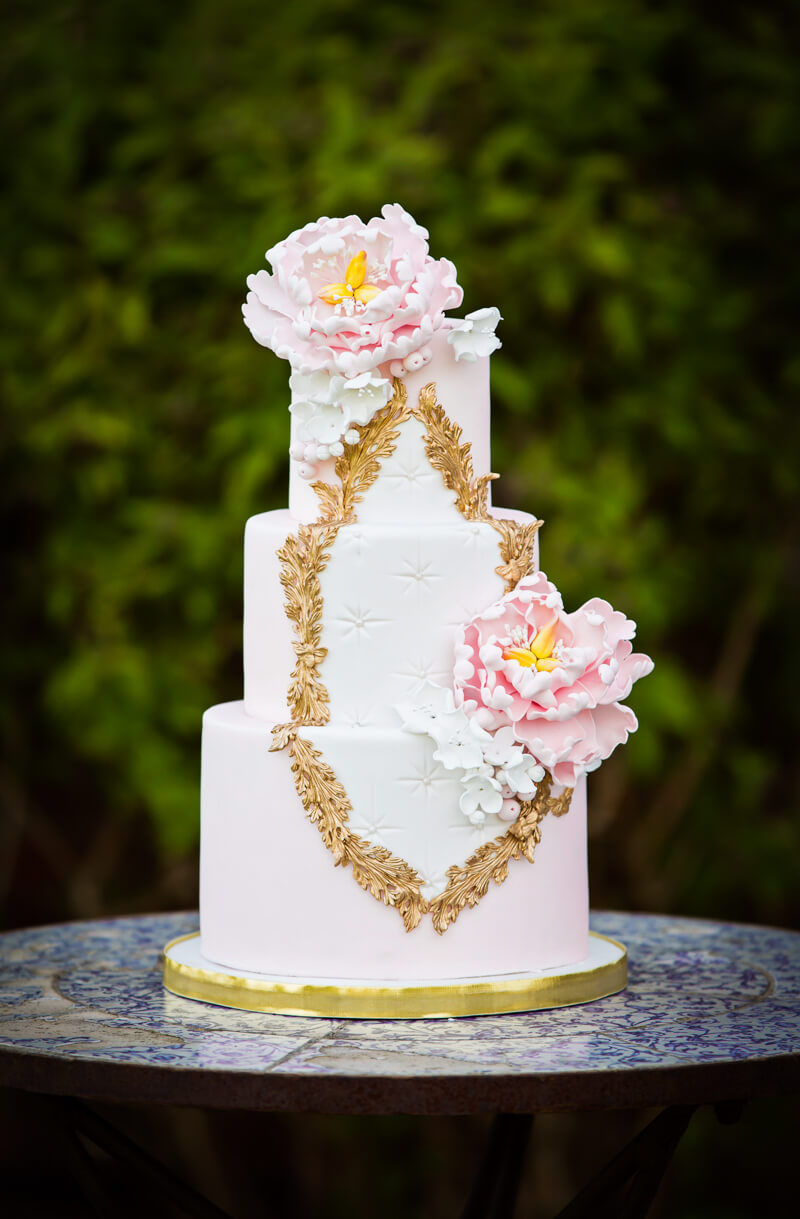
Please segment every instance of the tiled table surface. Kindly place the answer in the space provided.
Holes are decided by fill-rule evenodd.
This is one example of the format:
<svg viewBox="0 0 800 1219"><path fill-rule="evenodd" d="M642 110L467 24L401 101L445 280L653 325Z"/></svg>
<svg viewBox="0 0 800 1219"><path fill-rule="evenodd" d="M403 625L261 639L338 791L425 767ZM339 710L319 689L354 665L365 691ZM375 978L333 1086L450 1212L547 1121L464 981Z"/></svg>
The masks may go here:
<svg viewBox="0 0 800 1219"><path fill-rule="evenodd" d="M665 917L597 913L592 927L627 944L631 977L626 992L594 1003L552 1011L444 1020L388 1022L321 1019L237 1012L171 996L162 988L159 955L167 941L197 928L196 914L137 917L29 929L0 935L0 1086L115 1100L293 1111L456 1113L604 1108L715 1101L800 1091L800 934L776 929Z"/></svg>

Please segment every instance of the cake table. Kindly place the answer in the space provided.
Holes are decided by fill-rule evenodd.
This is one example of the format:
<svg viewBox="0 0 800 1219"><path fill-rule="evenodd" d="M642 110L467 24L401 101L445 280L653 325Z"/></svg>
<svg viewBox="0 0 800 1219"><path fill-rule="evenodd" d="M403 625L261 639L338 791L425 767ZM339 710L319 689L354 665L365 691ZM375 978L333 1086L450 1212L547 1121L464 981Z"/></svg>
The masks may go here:
<svg viewBox="0 0 800 1219"><path fill-rule="evenodd" d="M146 1104L173 1104L249 1110L373 1114L499 1114L465 1216L511 1214L532 1113L667 1106L660 1114L563 1213L572 1217L590 1213L624 1186L630 1215L643 1215L695 1106L713 1103L723 1120L734 1116L742 1100L800 1091L800 935L776 929L666 917L597 913L592 929L628 945L630 983L624 992L590 1004L550 1011L458 1019L391 1022L280 1016L231 1010L173 996L162 988L160 953L165 942L196 929L196 914L124 918L31 929L0 935L0 1085L53 1097L67 1123L171 1193L191 1215L221 1215L75 1098ZM93 1190L85 1159L79 1170L88 1197Z"/></svg>

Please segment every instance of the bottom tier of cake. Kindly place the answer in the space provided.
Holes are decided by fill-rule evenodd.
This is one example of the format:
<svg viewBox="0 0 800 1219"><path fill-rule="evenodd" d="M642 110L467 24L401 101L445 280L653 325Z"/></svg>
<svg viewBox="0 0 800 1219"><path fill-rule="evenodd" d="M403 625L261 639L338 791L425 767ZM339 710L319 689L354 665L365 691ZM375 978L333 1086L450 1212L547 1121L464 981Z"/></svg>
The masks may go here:
<svg viewBox="0 0 800 1219"><path fill-rule="evenodd" d="M309 820L298 795L287 752L270 752L272 725L247 715L241 702L212 707L204 716L202 762L201 917L202 953L208 960L231 969L322 979L437 981L551 969L585 960L588 950L588 903L585 784L577 786L567 815L544 817L534 861L512 861L504 884L492 884L475 908L465 908L444 934L437 934L428 915L408 933L398 913L358 886L349 867L337 867L316 826ZM480 845L507 831L507 825L492 818L480 829L470 827L458 810L459 781L432 761L432 741L400 730L330 726L306 729L303 733L340 780L352 806L348 825L364 839L386 847L420 872L425 898L435 897L447 883L446 867L463 863Z"/></svg>

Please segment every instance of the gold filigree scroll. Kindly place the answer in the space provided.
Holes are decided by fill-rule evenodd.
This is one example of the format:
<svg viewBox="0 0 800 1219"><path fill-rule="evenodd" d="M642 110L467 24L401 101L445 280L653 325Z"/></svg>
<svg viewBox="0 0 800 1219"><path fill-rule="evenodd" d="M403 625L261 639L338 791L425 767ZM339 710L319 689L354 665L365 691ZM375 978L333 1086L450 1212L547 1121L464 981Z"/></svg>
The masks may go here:
<svg viewBox="0 0 800 1219"><path fill-rule="evenodd" d="M335 465L336 483L330 484L320 481L311 484L320 501L320 515L318 520L322 522L353 523L356 519L355 509L366 491L377 479L383 461L393 453L399 434L400 425L410 417L405 386L395 378L393 396L389 403L365 425L358 426L359 440L355 445L346 445L344 454L337 459Z"/></svg>
<svg viewBox="0 0 800 1219"><path fill-rule="evenodd" d="M491 473L475 478L473 468L470 442L462 442L462 428L450 420L436 397L436 386L431 382L421 390L414 414L425 426L425 449L431 466L440 472L446 487L456 493L456 509L468 520L488 520L488 484L499 476Z"/></svg>
<svg viewBox="0 0 800 1219"><path fill-rule="evenodd" d="M543 522L539 520L521 523L510 519L488 516L487 520L500 535L500 554L502 562L495 570L505 582L505 592L511 592L523 577L533 572L536 535Z"/></svg>
<svg viewBox="0 0 800 1219"><path fill-rule="evenodd" d="M368 843L350 830L348 820L352 807L341 784L330 767L310 742L300 737L294 729L284 730L284 735L277 737L273 748L289 747L292 769L298 794L309 819L319 829L326 847L331 851L336 865L349 865L358 884L375 898L399 912L407 932L416 927L428 906L421 892L422 879L411 866L384 847Z"/></svg>
<svg viewBox="0 0 800 1219"><path fill-rule="evenodd" d="M289 535L277 554L281 565L280 581L284 591L287 618L294 624L296 665L292 672L287 698L293 724L325 724L329 718L329 695L319 676L319 668L328 651L321 643L323 604L320 575L327 564L337 531L337 526L313 524L300 526L296 534Z"/></svg>
<svg viewBox="0 0 800 1219"><path fill-rule="evenodd" d="M326 566L339 528L342 524L355 521L355 508L379 474L381 462L393 452L401 424L410 416L405 388L400 380L395 380L392 399L367 425L359 427L359 441L354 445L346 445L344 454L335 463L336 484L315 481L313 487L320 502L320 514L316 522L299 526L278 551L287 618L294 624L295 640L293 644L297 662L291 676L287 699L293 725L327 723L329 719L329 696L320 678L319 668L328 651L321 643L323 602L319 576Z"/></svg>
<svg viewBox="0 0 800 1219"><path fill-rule="evenodd" d="M289 748L296 789L308 818L317 826L337 865L350 865L357 883L374 897L399 911L407 931L414 929L426 909L419 876L411 866L385 848L368 843L349 830L348 821L351 806L341 784L318 750L297 734L299 726L322 725L329 721L329 697L318 670L328 651L321 643L323 602L320 579L341 524L356 521L355 508L380 472L381 461L393 453L401 425L409 416L405 387L396 379L392 399L367 425L359 427L360 437L356 445L347 445L335 464L336 485L319 481L313 484L321 506L317 523L300 526L278 552L287 616L294 626L297 663L292 673L287 698L292 720L273 729L272 752Z"/></svg>
<svg viewBox="0 0 800 1219"><path fill-rule="evenodd" d="M450 867L445 891L429 903L421 894L421 876L406 862L385 849L364 841L348 827L351 805L334 772L311 743L298 735L299 728L329 722L329 697L318 672L328 650L322 645L322 597L320 576L327 563L340 526L356 521L356 507L378 476L383 461L393 454L401 425L413 414L425 427L425 449L431 465L440 472L446 487L455 493L457 510L467 519L490 522L500 536L500 564L496 569L509 592L532 570L536 535L542 521L522 523L489 515L488 486L496 474L474 475L470 443L462 440L462 428L451 422L436 398L435 383L425 386L413 411L408 407L405 386L395 379L392 399L367 425L359 427L359 442L347 446L335 464L336 483L314 482L313 487L321 506L317 522L300 526L278 552L287 616L294 625L296 662L288 692L291 722L274 727L271 751L289 750L296 789L307 815L318 828L337 865L350 865L357 883L379 901L398 910L408 932L418 925L423 914L431 912L436 933L443 934L466 906L477 906L492 881L500 885L506 878L510 861L524 857L532 861L540 836L540 821L549 812L559 817L568 811L572 791L551 798L549 777L540 786L535 800L523 804L519 819L501 836L479 848L464 864Z"/></svg>
<svg viewBox="0 0 800 1219"><path fill-rule="evenodd" d="M539 520L526 523L491 516L488 506L488 485L499 476L491 473L475 478L470 443L462 440L462 428L451 421L437 400L435 383L430 383L420 391L418 404L413 413L425 426L425 449L431 466L440 472L445 486L456 494L456 509L468 520L480 520L491 524L500 535L500 554L502 562L495 570L505 582L505 592L511 592L523 576L531 573L533 569L536 534L543 522Z"/></svg>
<svg viewBox="0 0 800 1219"><path fill-rule="evenodd" d="M541 838L540 823L547 812L559 817L568 811L573 789L567 789L558 797L550 797L551 778L547 775L540 785L535 800L523 803L519 817L509 828L505 834L482 846L462 865L455 865L447 870L448 884L445 890L428 904L435 930L442 935L466 906L473 907L485 896L492 881L499 885L506 880L510 861L524 858L533 863L535 849Z"/></svg>

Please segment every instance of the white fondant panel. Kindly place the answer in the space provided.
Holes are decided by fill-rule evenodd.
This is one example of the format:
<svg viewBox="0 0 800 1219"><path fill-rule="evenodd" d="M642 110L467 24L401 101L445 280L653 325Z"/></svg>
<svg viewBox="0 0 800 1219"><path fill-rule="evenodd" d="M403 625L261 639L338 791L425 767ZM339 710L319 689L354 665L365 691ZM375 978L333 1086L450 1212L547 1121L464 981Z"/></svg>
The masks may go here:
<svg viewBox="0 0 800 1219"><path fill-rule="evenodd" d="M430 465L424 446L425 427L418 419L410 418L400 428L394 452L382 462L379 477L366 492L357 510L359 524L378 524L386 522L419 522L427 525L440 522L455 523L464 521L456 506L454 493L446 488L440 472Z"/></svg>
<svg viewBox="0 0 800 1219"><path fill-rule="evenodd" d="M249 519L246 525L244 543L244 616L243 629L244 699L248 714L278 722L284 722L289 716L286 698L291 672L295 663L293 626L286 616L283 589L280 582L280 565L277 552L297 525L286 509L259 514Z"/></svg>
<svg viewBox="0 0 800 1219"><path fill-rule="evenodd" d="M432 758L436 745L428 736L410 734L402 730L369 728L350 730L327 726L305 728L301 734L315 745L344 787L352 807L349 823L358 835L369 842L383 846L412 865L423 879L422 895L431 900L447 887L447 868L464 862L481 846L506 832L508 824L490 815L482 827L473 826L461 812L457 803L462 792L461 771L447 771Z"/></svg>
<svg viewBox="0 0 800 1219"><path fill-rule="evenodd" d="M427 680L449 685L452 679L453 643L456 628L502 595L504 585L495 570L499 562L499 534L486 522L466 522L461 518L446 526L343 526L336 537L328 564L321 576L323 600L323 644L329 651L320 668L321 679L329 692L332 722L362 725L399 725L394 704L414 697Z"/></svg>
<svg viewBox="0 0 800 1219"><path fill-rule="evenodd" d="M489 356L473 361L456 361L453 347L447 341L445 329L433 335L430 345L432 352L432 360L417 372L405 374L403 380L410 404L416 404L421 388L434 381L437 388L437 397L451 421L462 428L463 440L470 443L475 476L490 472L490 417ZM299 477L296 462L290 463L289 508L293 517L302 522L311 522L318 516L318 500L310 484ZM393 505L392 496L380 496L373 509L375 520L381 510L386 510L387 519L403 519L403 514ZM428 516L449 518L452 501L439 495L428 510ZM319 463L318 475L323 481L334 482L334 460ZM297 423L292 419L292 442L296 439ZM388 366L380 369L381 376L390 377Z"/></svg>
<svg viewBox="0 0 800 1219"><path fill-rule="evenodd" d="M429 917L408 934L397 912L381 904L358 886L349 868L336 867L317 830L307 818L295 790L288 753L269 753L271 724L258 722L246 714L241 702L212 707L204 716L203 755L201 878L201 927L204 955L220 965L259 972L355 980L434 980L543 969L582 960L588 952L588 902L584 784L576 790L569 813L561 818L545 817L534 863L512 861L505 884L492 887L476 908L465 910L443 936L436 935ZM385 751L371 751L368 741L379 735L339 731L368 777L371 773L380 794L386 757ZM325 735L325 749L344 756L333 729L314 730ZM440 831L420 817L420 831L434 839ZM365 805L352 813L363 820L373 814Z"/></svg>
<svg viewBox="0 0 800 1219"><path fill-rule="evenodd" d="M420 391L432 381L436 384L437 397L451 422L462 428L462 441L470 444L475 476L491 472L490 432L490 357L481 357L474 361L456 360L453 346L447 340L447 326L433 336L430 344L433 354L431 362L415 372L407 373L403 379L409 403L416 404Z"/></svg>
<svg viewBox="0 0 800 1219"><path fill-rule="evenodd" d="M451 681L454 630L503 594L503 582L495 571L500 561L498 533L486 522L466 522L457 513L454 523L435 525L345 525L339 530L327 565L320 577L323 600L322 644L329 651L320 668L321 680L330 693L331 721L344 724L397 726L395 703L415 697L426 680L447 684ZM287 719L286 691L295 661L292 626L286 618L277 553L293 523L287 511L265 513L250 519L245 532L244 699L249 715L280 721ZM524 514L502 511L502 515L530 521Z"/></svg>

